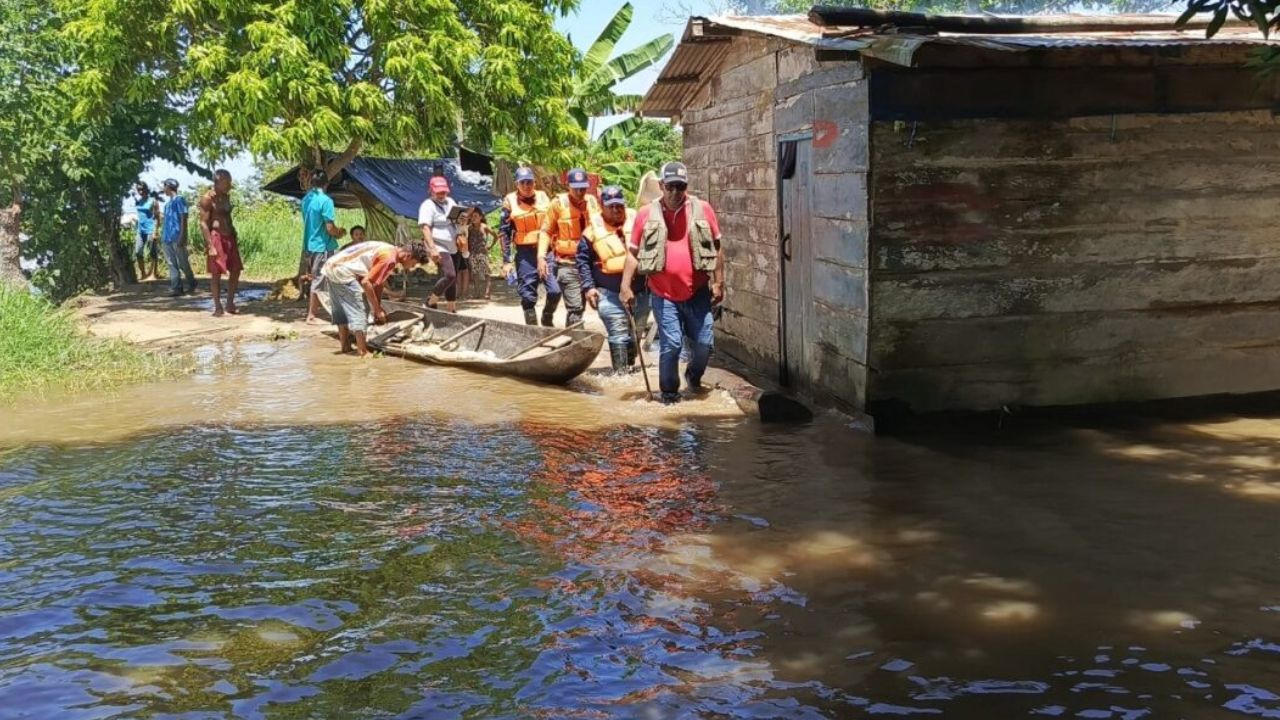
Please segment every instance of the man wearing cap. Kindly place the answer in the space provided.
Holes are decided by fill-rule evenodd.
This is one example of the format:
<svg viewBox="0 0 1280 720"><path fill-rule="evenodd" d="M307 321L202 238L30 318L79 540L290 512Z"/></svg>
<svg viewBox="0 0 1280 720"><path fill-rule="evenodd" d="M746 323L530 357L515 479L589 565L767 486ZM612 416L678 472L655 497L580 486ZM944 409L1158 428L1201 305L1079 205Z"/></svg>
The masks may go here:
<svg viewBox="0 0 1280 720"><path fill-rule="evenodd" d="M637 351L632 332L632 321L628 316L631 310L621 302L620 293L636 211L628 208L622 188L607 185L601 192L601 212L594 215L579 245L576 260L586 303L598 311L608 335L612 368L617 373L627 372L633 366ZM649 314L649 295L642 276L636 275L631 286L634 296L635 313L640 324ZM644 327L636 326L636 333L643 338Z"/></svg>
<svg viewBox="0 0 1280 720"><path fill-rule="evenodd" d="M591 217L600 214L600 208L594 196L587 194L590 182L586 172L578 167L567 172L568 192L560 194L552 200L543 223L538 255L538 276L545 279L553 274L564 299L566 310L566 327L580 322L584 311L581 280L576 264L577 250ZM556 305L549 301L543 312L542 321L543 326L551 326Z"/></svg>
<svg viewBox="0 0 1280 720"><path fill-rule="evenodd" d="M628 254L619 295L624 303L631 305L635 298L630 286L637 271L646 274L660 343L659 381L663 402L679 401L679 362L683 340L688 339L692 352L684 377L689 389L697 393L713 347L713 306L724 299L724 260L717 218L710 204L688 194L688 170L681 162L669 162L663 166L661 176L662 197L638 211L631 239L633 255Z"/></svg>
<svg viewBox="0 0 1280 720"><path fill-rule="evenodd" d="M446 177L436 176L429 181L429 195L419 208L419 224L422 229L423 239L432 261L439 269L440 277L435 285L427 302L428 307L435 308L442 298L447 300L449 312L456 312L456 291L457 271L454 261L454 254L458 252L456 218L453 214L457 204L450 196L450 188Z"/></svg>
<svg viewBox="0 0 1280 720"><path fill-rule="evenodd" d="M188 220L189 210L185 198L178 193L179 182L175 179L166 179L163 184L165 194L169 199L166 204L163 218L162 245L168 269L168 274L171 297L178 297L184 294L182 279L185 275L186 283L185 293L190 293L196 289L196 281L189 261L188 248Z"/></svg>
<svg viewBox="0 0 1280 720"><path fill-rule="evenodd" d="M503 276L509 276L514 269L518 279L518 290L526 324L537 325L536 308L539 284L544 283L546 290L546 309L543 315L545 325L551 325L551 319L560 297L560 289L551 273L544 279L538 273L539 256L538 252L544 221L551 202L545 192L535 189L535 176L531 168L521 167L515 173L517 190L504 198L500 219L500 236L503 259Z"/></svg>
<svg viewBox="0 0 1280 720"><path fill-rule="evenodd" d="M328 177L325 169L317 168L311 172L309 192L304 196L301 205L303 225L304 259L306 271L303 280L303 291L310 295L306 323L318 323L316 313L319 308L319 297L310 290L312 283L320 277L320 271L324 264L339 249L337 240L345 236L346 230L336 225L335 204L327 193Z"/></svg>

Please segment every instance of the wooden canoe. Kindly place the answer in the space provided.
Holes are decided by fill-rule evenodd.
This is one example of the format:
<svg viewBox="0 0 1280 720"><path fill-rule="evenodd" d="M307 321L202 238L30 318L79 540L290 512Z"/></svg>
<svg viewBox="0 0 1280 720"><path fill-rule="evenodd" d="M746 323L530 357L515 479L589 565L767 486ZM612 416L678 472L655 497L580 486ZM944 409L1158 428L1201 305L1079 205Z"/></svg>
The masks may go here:
<svg viewBox="0 0 1280 720"><path fill-rule="evenodd" d="M386 341L370 342L370 346L386 354L428 363L458 367L552 384L565 384L588 369L597 358L605 340L604 335L583 329L563 330L485 319L484 325L459 337L450 352L441 350L439 343L471 328L483 318L434 310L407 303L384 301L383 305L388 314L388 324L368 327L368 337L372 340L381 332L394 329L392 323L402 323L404 330ZM541 339L547 342L531 349ZM510 356L529 349L515 357Z"/></svg>

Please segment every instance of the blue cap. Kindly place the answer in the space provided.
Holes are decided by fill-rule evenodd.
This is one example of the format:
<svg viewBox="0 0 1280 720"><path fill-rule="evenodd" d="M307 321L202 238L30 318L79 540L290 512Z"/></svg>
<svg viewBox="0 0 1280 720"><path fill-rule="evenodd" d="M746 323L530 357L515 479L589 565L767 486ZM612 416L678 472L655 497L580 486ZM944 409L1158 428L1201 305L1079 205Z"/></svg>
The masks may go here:
<svg viewBox="0 0 1280 720"><path fill-rule="evenodd" d="M626 201L623 190L617 186L607 186L602 188L600 197L602 205L608 206L611 205L626 205Z"/></svg>
<svg viewBox="0 0 1280 720"><path fill-rule="evenodd" d="M535 175L532 169L525 167L521 167L516 170L515 175L516 182L529 181L535 180Z"/></svg>
<svg viewBox="0 0 1280 720"><path fill-rule="evenodd" d="M590 186L590 181L585 170L578 168L573 168L567 174L567 183L569 188L574 189L588 189Z"/></svg>

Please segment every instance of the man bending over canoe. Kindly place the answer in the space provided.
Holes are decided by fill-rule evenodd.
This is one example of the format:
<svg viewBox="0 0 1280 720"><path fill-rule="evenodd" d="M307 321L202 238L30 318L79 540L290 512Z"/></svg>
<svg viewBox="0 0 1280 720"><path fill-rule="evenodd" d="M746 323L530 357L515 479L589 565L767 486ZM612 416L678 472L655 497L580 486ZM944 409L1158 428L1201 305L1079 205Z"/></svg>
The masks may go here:
<svg viewBox="0 0 1280 720"><path fill-rule="evenodd" d="M421 242L398 248L388 243L376 241L368 241L340 250L323 265L320 273L325 279L330 297L331 316L338 329L342 352L350 352L352 348L351 335L355 336L356 348L362 358L370 355L366 342L366 299L376 324L386 323L386 314L381 307L381 297L386 283L398 264L408 272L428 260L431 254Z"/></svg>

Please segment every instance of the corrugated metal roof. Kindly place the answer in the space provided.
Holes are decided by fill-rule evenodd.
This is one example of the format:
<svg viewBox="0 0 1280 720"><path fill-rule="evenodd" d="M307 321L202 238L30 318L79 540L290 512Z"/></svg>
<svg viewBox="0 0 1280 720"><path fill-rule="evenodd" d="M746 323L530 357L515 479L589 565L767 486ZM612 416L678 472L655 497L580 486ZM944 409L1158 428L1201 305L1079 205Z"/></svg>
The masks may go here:
<svg viewBox="0 0 1280 720"><path fill-rule="evenodd" d="M1167 27L1136 31L1108 31L1019 34L988 34L940 33L928 35L908 34L880 34L869 28L818 26L803 15L691 18L672 58L644 99L640 111L646 115L664 117L678 115L715 71L727 53L733 35L746 34L779 38L821 49L851 51L904 66L912 65L915 52L926 44L958 45L1013 52L1044 48L1135 47L1280 45L1280 41L1264 38L1252 26L1232 25L1224 27L1212 39L1205 39L1202 29L1174 30ZM1054 16L1054 18L1088 20L1089 16ZM1126 17L1151 19L1150 15Z"/></svg>

